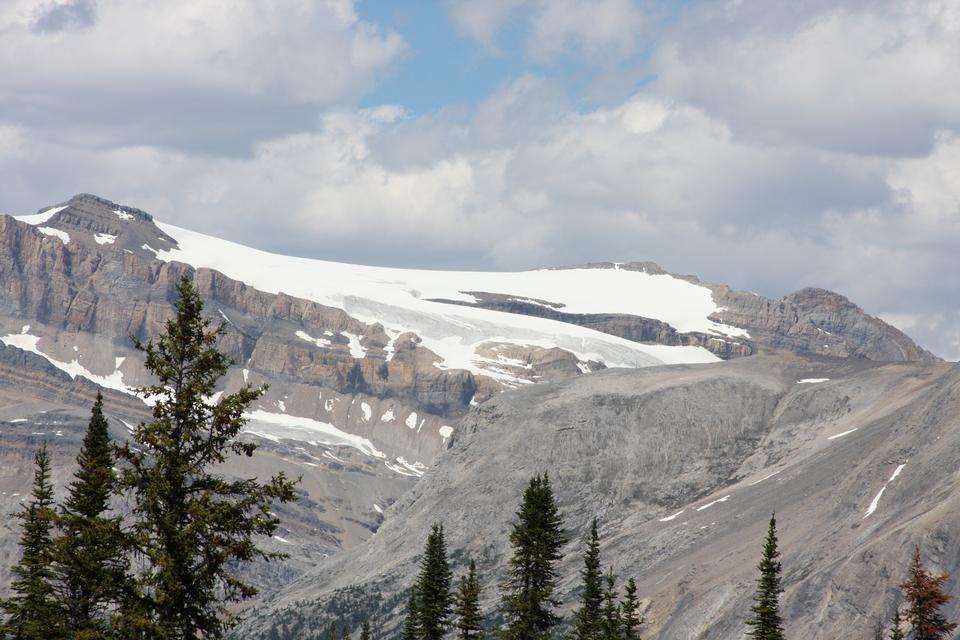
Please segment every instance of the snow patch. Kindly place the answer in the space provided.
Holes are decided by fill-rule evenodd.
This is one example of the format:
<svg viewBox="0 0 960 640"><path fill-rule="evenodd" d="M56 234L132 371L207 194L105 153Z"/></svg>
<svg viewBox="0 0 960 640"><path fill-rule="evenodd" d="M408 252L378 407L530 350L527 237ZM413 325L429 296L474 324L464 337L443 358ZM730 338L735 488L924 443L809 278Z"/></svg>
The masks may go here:
<svg viewBox="0 0 960 640"><path fill-rule="evenodd" d="M256 428L258 432L278 438L328 445L347 446L357 449L367 455L383 459L386 455L375 448L370 440L342 431L331 424L303 417L272 413L259 409L243 414Z"/></svg>
<svg viewBox="0 0 960 640"><path fill-rule="evenodd" d="M706 509L716 504L725 502L732 496L727 495L719 499L713 501L696 509L698 512Z"/></svg>
<svg viewBox="0 0 960 640"><path fill-rule="evenodd" d="M366 349L361 344L361 337L348 332L341 332L341 335L345 336L349 341L349 348L351 356L356 359L361 359L365 357L366 353Z"/></svg>
<svg viewBox="0 0 960 640"><path fill-rule="evenodd" d="M751 485L748 486L754 486L778 474L782 470L777 470L760 479L755 481L749 484Z"/></svg>
<svg viewBox="0 0 960 640"><path fill-rule="evenodd" d="M832 440L837 439L850 434L858 430L858 428L854 428L828 437L827 440Z"/></svg>
<svg viewBox="0 0 960 640"><path fill-rule="evenodd" d="M871 515L877 508L881 497L885 491L890 482L894 481L900 474L905 466L906 462L898 466L888 480L884 484L871 502L863 518L865 519Z"/></svg>
<svg viewBox="0 0 960 640"><path fill-rule="evenodd" d="M41 234L59 238L65 245L70 243L70 237L68 233L52 227L41 226L36 228Z"/></svg>
<svg viewBox="0 0 960 640"><path fill-rule="evenodd" d="M375 502L373 505L373 509L379 514L381 514L383 513L383 509L378 505Z"/></svg>
<svg viewBox="0 0 960 640"><path fill-rule="evenodd" d="M412 412L405 421L406 426L411 429L417 428L417 423L418 417L416 412Z"/></svg>
<svg viewBox="0 0 960 640"><path fill-rule="evenodd" d="M395 418L393 410L392 409L387 411L381 416L380 421L383 422L392 422Z"/></svg>
<svg viewBox="0 0 960 640"><path fill-rule="evenodd" d="M454 430L451 426L444 425L439 428L439 433L441 437L445 440L451 436Z"/></svg>
<svg viewBox="0 0 960 640"><path fill-rule="evenodd" d="M325 338L315 338L301 330L295 332L296 337L300 338L300 339L311 343L318 347L331 347L331 341Z"/></svg>
<svg viewBox="0 0 960 640"><path fill-rule="evenodd" d="M365 402L361 402L361 409L363 416L363 422L369 422L372 416L372 410L369 404Z"/></svg>
<svg viewBox="0 0 960 640"><path fill-rule="evenodd" d="M686 509L681 509L681 510L677 512L672 515L662 518L658 521L663 522L668 522L673 520L686 511L684 510Z"/></svg>
<svg viewBox="0 0 960 640"><path fill-rule="evenodd" d="M9 421L11 424L24 423L28 422L28 419L24 418L17 418L19 419L14 419Z"/></svg>
<svg viewBox="0 0 960 640"><path fill-rule="evenodd" d="M110 244L114 244L118 236L104 233L97 233L94 235L94 239L97 244L103 245Z"/></svg>
<svg viewBox="0 0 960 640"><path fill-rule="evenodd" d="M118 208L112 212L121 220L126 221L133 220L134 216Z"/></svg>
<svg viewBox="0 0 960 640"><path fill-rule="evenodd" d="M830 380L830 378L806 378L798 381L798 384L814 384L819 383L826 382Z"/></svg>
<svg viewBox="0 0 960 640"><path fill-rule="evenodd" d="M61 211L67 208L67 204L66 206L52 207L36 214L20 216L15 216L15 219L19 221L33 226L42 225L46 223Z"/></svg>

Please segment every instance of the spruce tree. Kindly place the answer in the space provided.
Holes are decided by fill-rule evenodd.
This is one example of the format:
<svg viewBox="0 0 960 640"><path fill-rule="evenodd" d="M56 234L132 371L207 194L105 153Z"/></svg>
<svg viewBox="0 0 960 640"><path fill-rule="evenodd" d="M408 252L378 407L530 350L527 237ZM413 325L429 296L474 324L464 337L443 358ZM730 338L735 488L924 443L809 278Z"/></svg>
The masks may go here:
<svg viewBox="0 0 960 640"><path fill-rule="evenodd" d="M779 608L779 596L782 591L780 555L777 541L775 513L769 521L768 533L763 549L762 558L758 566L760 574L757 580L757 588L752 609L754 616L746 622L750 628L747 635L758 640L784 640L783 623Z"/></svg>
<svg viewBox="0 0 960 640"><path fill-rule="evenodd" d="M57 597L63 607L63 623L70 636L87 640L105 639L109 636L110 622L107 609L122 601L128 566L120 516L107 516L111 496L116 486L117 478L114 469L114 451L108 431L108 423L104 416L102 395L98 393L81 450L77 458L78 468L58 518L61 533L55 540L55 568L57 576Z"/></svg>
<svg viewBox="0 0 960 640"><path fill-rule="evenodd" d="M50 481L50 459L45 441L35 455L35 467L32 493L29 501L17 515L22 523L22 532L19 544L22 553L20 561L12 570L14 577L11 586L14 595L1 603L6 618L0 632L0 637L22 640L54 640L66 637L60 626L61 614L54 589L53 552L52 534L56 516L54 508L54 491Z"/></svg>
<svg viewBox="0 0 960 640"><path fill-rule="evenodd" d="M132 433L132 441L118 451L125 464L120 485L132 493L133 541L144 569L138 577L154 629L152 635L173 640L220 639L235 620L225 605L254 595L257 591L234 573L239 565L259 558L268 560L282 558L282 554L264 552L256 545L255 536L271 536L279 522L270 510L273 503L293 500L293 485L282 472L263 485L256 479L229 479L212 472L232 454L252 456L257 445L236 440L246 422L242 413L265 389L246 386L214 403L210 401L217 383L233 362L214 345L225 328L202 317L203 302L188 277L183 276L177 286L176 316L166 322L165 331L154 341L134 343L145 355L145 366L156 382L139 391L153 400L153 421L139 424Z"/></svg>
<svg viewBox="0 0 960 640"><path fill-rule="evenodd" d="M476 572L475 561L471 560L469 565L468 574L461 579L455 598L455 605L454 612L457 637L461 640L482 640L484 636L482 614L479 603L481 588Z"/></svg>
<svg viewBox="0 0 960 640"><path fill-rule="evenodd" d="M902 631L902 621L899 608L896 608L891 622L891 626L889 632L889 640L905 640Z"/></svg>
<svg viewBox="0 0 960 640"><path fill-rule="evenodd" d="M451 582L451 572L447 558L442 524L436 523L432 527L425 546L425 551L420 563L420 570L416 584L419 637L423 640L441 640L447 628L452 607Z"/></svg>
<svg viewBox="0 0 960 640"><path fill-rule="evenodd" d="M639 612L640 604L636 594L637 590L636 584L634 578L630 578L625 589L625 594L622 606L623 636L625 640L640 640L639 628L643 623L643 619Z"/></svg>
<svg viewBox="0 0 960 640"><path fill-rule="evenodd" d="M580 606L575 612L574 632L573 636L575 640L599 640L602 636L603 627L602 623L603 589L597 518L593 518L583 558L584 565L580 572L581 582Z"/></svg>
<svg viewBox="0 0 960 640"><path fill-rule="evenodd" d="M411 589L409 594L405 619L402 634L402 640L417 640L421 637L420 632L418 608L418 596L415 584Z"/></svg>
<svg viewBox="0 0 960 640"><path fill-rule="evenodd" d="M606 584L603 594L604 602L602 614L602 636L604 640L621 640L622 636L623 622L617 596L618 596L615 586L615 578L611 567L606 576Z"/></svg>
<svg viewBox="0 0 960 640"><path fill-rule="evenodd" d="M910 640L938 640L951 637L951 633L958 625L948 621L940 608L954 598L944 593L943 586L948 577L947 575L934 576L925 569L920 556L919 545L916 545L907 581L900 585L904 593L906 604L905 618L911 629Z"/></svg>
<svg viewBox="0 0 960 640"><path fill-rule="evenodd" d="M554 610L559 604L553 597L558 576L556 566L562 556L561 550L565 540L562 530L562 521L546 474L531 479L526 489L510 535L512 553L508 566L508 574L502 588L500 611L506 621L501 633L502 640L547 640L553 627L560 621Z"/></svg>
<svg viewBox="0 0 960 640"><path fill-rule="evenodd" d="M370 627L369 621L364 621L362 625L361 630L360 640L371 640Z"/></svg>

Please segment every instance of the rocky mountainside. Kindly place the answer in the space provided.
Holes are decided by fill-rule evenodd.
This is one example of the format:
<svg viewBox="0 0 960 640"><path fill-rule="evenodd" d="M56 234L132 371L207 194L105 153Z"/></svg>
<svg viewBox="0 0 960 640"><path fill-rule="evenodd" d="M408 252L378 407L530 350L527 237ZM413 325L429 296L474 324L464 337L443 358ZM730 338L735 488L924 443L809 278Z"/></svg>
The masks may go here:
<svg viewBox="0 0 960 640"><path fill-rule="evenodd" d="M285 531L267 543L292 554L284 567L258 567L257 580L270 589L325 564L325 560L374 536L389 509L459 440L458 429L471 429L479 408L508 390L584 378L608 368L638 368L709 363L763 353L834 356L839 364L848 361L937 361L903 334L830 291L806 289L776 301L664 272L652 263L602 264L516 273L435 272L356 266L266 253L159 222L148 213L85 193L31 216L0 216L0 450L8 495L26 492L30 451L41 438L55 439L59 478L67 478L95 389L108 389L108 411L118 438L146 413L133 389L146 382L144 368L129 338L149 339L171 315L175 283L184 272L192 276L206 301L208 314L226 328L219 346L236 360L221 389L228 393L246 382L269 384L269 391L251 411L247 436L262 442L266 454L256 468L238 467L236 473L268 473L280 468L304 477L300 502L283 515ZM10 557L12 541L9 529L0 541L0 557Z"/></svg>
<svg viewBox="0 0 960 640"><path fill-rule="evenodd" d="M609 371L504 393L481 405L463 420L438 464L388 512L386 522L369 542L333 559L273 596L241 632L251 638L305 620L319 620L349 593L377 594L366 599L381 628L398 624L426 531L433 522L443 522L456 571L462 573L469 558L476 559L483 579L486 609L492 612L508 549L508 530L525 483L535 473L549 471L570 536L562 571L561 595L568 615L578 580L581 544L592 516L601 519L602 555L620 577L635 576L647 606L644 636L669 640L742 638L754 588L755 568L770 512L777 512L783 556L787 637L807 639L845 638L851 629L869 630L878 616L890 617L915 542L935 569L951 572L950 591L956 593L960 571L960 505L956 469L960 451L960 433L955 424L960 404L960 367L945 363L876 363L869 360L777 355L740 359L720 364ZM960 614L960 602L948 607L954 619Z"/></svg>

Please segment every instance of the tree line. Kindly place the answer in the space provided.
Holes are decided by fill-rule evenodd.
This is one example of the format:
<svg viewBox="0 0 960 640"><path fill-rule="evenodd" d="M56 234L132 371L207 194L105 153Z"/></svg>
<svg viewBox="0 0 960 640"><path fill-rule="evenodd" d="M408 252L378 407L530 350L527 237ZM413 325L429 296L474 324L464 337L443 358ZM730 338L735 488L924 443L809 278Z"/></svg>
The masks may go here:
<svg viewBox="0 0 960 640"><path fill-rule="evenodd" d="M256 445L235 440L245 423L242 412L266 390L247 386L214 402L214 389L233 362L214 346L224 327L202 317L203 300L185 275L177 286L176 313L159 337L146 343L134 340L135 347L145 354L145 366L156 382L137 391L152 403L152 420L136 426L125 444L111 442L101 394L97 395L77 462L78 466L63 502L57 505L51 480L51 459L45 442L36 453L32 494L18 515L21 522L20 560L13 569L12 595L1 602L0 640L104 640L123 639L192 640L221 638L236 621L226 605L255 595L256 589L236 574L237 567L256 559L275 560L284 556L259 549L254 538L273 534L279 522L271 510L272 504L294 500L294 484L281 473L262 484L255 479L228 479L212 472L231 455L253 456ZM120 502L129 505L122 513L113 507Z"/></svg>

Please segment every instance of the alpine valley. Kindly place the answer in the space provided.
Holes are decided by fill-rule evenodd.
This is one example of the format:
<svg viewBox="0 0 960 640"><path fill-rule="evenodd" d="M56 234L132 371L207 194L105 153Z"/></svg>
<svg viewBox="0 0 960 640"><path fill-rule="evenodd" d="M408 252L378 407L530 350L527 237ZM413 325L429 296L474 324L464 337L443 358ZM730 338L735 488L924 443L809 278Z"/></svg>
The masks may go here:
<svg viewBox="0 0 960 640"><path fill-rule="evenodd" d="M949 572L954 594L960 572L960 428L960 371L837 293L809 287L775 300L668 272L650 262L602 263L514 273L423 271L351 265L272 254L159 222L138 209L85 194L27 216L0 218L0 500L11 514L29 490L33 452L44 439L51 448L57 490L69 480L94 396L102 390L115 439L149 416L149 408L134 390L150 382L131 338L150 339L172 315L176 283L184 273L192 277L211 318L225 327L218 347L235 361L218 394L235 391L246 383L270 385L249 412L246 436L262 446L255 457L231 461L223 474L266 477L280 469L300 479L297 502L276 507L282 530L262 546L289 554L287 561L257 564L249 575L262 592L245 610L237 639L319 637L328 620L363 615L391 634L398 629L423 542L433 522L444 522L455 574L463 574L468 557L477 560L485 609L493 612L515 506L529 477L548 470L568 534L559 596L568 615L574 603L582 540L593 517L599 518L604 558L621 577L635 576L645 608L644 638L741 638L753 591L757 556L771 511L782 525L783 607L789 638L865 637L878 615L888 619L915 543L936 570ZM17 553L17 521L6 517L0 525L0 584L7 584ZM945 610L956 619L960 606L955 600Z"/></svg>

